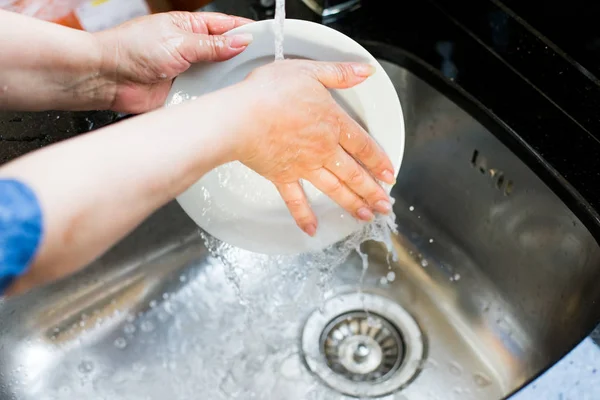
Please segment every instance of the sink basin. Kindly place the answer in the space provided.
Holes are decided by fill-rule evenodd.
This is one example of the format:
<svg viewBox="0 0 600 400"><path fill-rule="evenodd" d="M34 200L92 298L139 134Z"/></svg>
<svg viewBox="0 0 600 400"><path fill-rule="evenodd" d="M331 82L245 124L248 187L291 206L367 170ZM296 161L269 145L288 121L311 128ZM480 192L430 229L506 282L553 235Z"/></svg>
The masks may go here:
<svg viewBox="0 0 600 400"><path fill-rule="evenodd" d="M600 309L588 305L600 300L600 249L586 227L528 167L479 122L428 83L401 66L382 59L404 106L407 137L405 159L393 193L398 234L393 237L391 255L382 243L368 242L344 259L337 255L268 257L236 249L203 234L174 202L162 208L119 244L80 274L0 304L0 398L21 400L96 399L338 399L379 396L390 400L451 399L498 399L506 397L563 356L600 321Z"/></svg>

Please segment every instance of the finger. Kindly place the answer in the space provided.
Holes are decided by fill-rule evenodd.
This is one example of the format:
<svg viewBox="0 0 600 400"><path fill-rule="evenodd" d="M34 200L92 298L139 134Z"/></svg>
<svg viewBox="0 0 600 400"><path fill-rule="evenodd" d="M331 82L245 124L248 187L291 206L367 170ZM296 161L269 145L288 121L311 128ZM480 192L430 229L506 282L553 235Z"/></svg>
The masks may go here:
<svg viewBox="0 0 600 400"><path fill-rule="evenodd" d="M190 63L195 63L205 61L225 61L237 55L247 48L253 39L251 34L243 34L227 36L196 34L187 34L180 48L180 54Z"/></svg>
<svg viewBox="0 0 600 400"><path fill-rule="evenodd" d="M316 234L317 226L317 220L309 204L304 191L299 182L294 182L296 183L275 184L282 198L285 202L292 216L300 228L311 237Z"/></svg>
<svg viewBox="0 0 600 400"><path fill-rule="evenodd" d="M314 75L325 87L333 89L343 89L352 87L362 82L375 72L375 68L369 64L359 63L336 63L307 61L306 63Z"/></svg>
<svg viewBox="0 0 600 400"><path fill-rule="evenodd" d="M346 114L344 113L340 121L341 125L340 144L342 148L356 160L360 162L373 176L382 181L391 185L395 183L395 176L393 164L387 155L375 141L359 124Z"/></svg>
<svg viewBox="0 0 600 400"><path fill-rule="evenodd" d="M339 145L335 155L330 161L325 164L325 167L340 179L345 185L368 203L372 209L384 214L389 214L392 209L392 206L388 196L381 186L374 180L372 176L343 149Z"/></svg>
<svg viewBox="0 0 600 400"><path fill-rule="evenodd" d="M197 24L193 24L194 28L194 33L208 33L214 35L220 35L237 27L245 25L254 21L253 20L241 17L233 16L221 13L205 12L194 12L196 13L191 13L192 17L196 20Z"/></svg>
<svg viewBox="0 0 600 400"><path fill-rule="evenodd" d="M339 205L357 218L364 221L371 221L374 217L373 213L363 200L363 199L351 190L343 183L331 172L324 168L319 169L311 172L307 178L315 187L327 195Z"/></svg>

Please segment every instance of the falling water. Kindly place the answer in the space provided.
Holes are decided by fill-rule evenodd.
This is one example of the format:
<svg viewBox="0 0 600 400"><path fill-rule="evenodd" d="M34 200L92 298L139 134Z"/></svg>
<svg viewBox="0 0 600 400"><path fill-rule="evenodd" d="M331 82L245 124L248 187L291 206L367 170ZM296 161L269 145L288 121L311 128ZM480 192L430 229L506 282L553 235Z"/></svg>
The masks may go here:
<svg viewBox="0 0 600 400"><path fill-rule="evenodd" d="M283 60L284 58L283 43L284 45L284 35L285 9L285 0L276 0L276 5L274 25L275 33L275 60Z"/></svg>
<svg viewBox="0 0 600 400"><path fill-rule="evenodd" d="M375 241L385 244L393 259L398 260L392 245L392 235L398 231L395 223L396 215L392 212L389 216L379 215L370 223L366 225L360 230L352 234L344 240L327 248L322 251L288 256L272 256L249 252L222 242L217 239L206 234L202 235L206 245L212 255L220 261L224 266L227 279L234 289L238 302L246 308L246 318L251 321L251 315L260 308L261 304L255 304L245 296L242 285L243 280L237 267L250 261L254 264L267 266L277 264L284 266L293 265L302 265L308 270L317 270L320 276L317 286L322 296L321 300L324 305L328 288L328 284L331 280L337 267L343 264L353 252L358 253L362 260L362 268L361 275L357 283L359 294L363 293L364 280L368 271L369 264L368 255L361 251L361 244L370 241Z"/></svg>

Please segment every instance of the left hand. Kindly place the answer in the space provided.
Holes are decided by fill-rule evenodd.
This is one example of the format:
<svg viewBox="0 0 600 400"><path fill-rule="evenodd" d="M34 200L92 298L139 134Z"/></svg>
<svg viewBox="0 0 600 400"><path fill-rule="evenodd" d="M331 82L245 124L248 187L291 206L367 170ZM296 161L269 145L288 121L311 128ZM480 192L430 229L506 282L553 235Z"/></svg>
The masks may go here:
<svg viewBox="0 0 600 400"><path fill-rule="evenodd" d="M112 91L110 108L115 111L130 113L141 113L155 109L163 105L175 77L188 69L193 63L228 60L242 52L252 40L251 35L237 35L226 37L221 35L236 27L252 22L248 19L216 13L169 12L137 18L112 29L95 34L101 45L103 53L102 75L106 75Z"/></svg>

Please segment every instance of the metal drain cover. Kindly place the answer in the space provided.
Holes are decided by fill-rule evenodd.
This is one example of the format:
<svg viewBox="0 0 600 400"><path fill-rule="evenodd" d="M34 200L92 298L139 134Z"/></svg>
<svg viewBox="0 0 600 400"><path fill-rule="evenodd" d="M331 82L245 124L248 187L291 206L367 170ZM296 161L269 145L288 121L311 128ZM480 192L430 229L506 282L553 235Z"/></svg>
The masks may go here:
<svg viewBox="0 0 600 400"><path fill-rule="evenodd" d="M400 306L387 298L371 294L352 293L335 297L327 301L321 311L317 310L309 317L303 332L302 343L305 360L310 369L328 385L343 394L358 397L377 397L392 393L402 388L412 379L419 369L423 355L423 342L420 330L413 318Z"/></svg>
<svg viewBox="0 0 600 400"><path fill-rule="evenodd" d="M403 349L404 345L400 335L395 327L377 314L360 311L342 315L332 321L323 332L321 342L321 349L325 356L328 366L334 371L355 382L377 382L385 379L400 367L403 356Z"/></svg>

